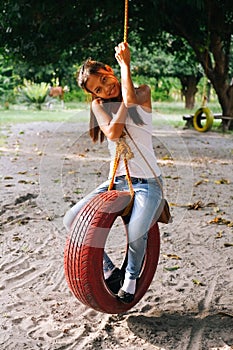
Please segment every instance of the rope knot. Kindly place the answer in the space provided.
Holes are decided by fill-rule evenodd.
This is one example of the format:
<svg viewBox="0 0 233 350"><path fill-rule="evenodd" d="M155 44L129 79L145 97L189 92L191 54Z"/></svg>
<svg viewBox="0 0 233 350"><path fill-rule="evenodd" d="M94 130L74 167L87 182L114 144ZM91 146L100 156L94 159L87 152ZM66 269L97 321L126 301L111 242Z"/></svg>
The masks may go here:
<svg viewBox="0 0 233 350"><path fill-rule="evenodd" d="M124 132L116 143L116 153L119 158L122 155L124 159L128 160L134 157L134 155L130 148L125 139L125 134Z"/></svg>
<svg viewBox="0 0 233 350"><path fill-rule="evenodd" d="M127 179L130 192L132 199L134 198L134 192L132 183L129 172L128 165L128 160L134 157L134 155L130 148L125 139L125 133L124 131L116 143L116 152L114 161L112 178L109 185L108 190L112 189L114 184L114 180L116 172L121 156L123 157L126 173L126 179Z"/></svg>

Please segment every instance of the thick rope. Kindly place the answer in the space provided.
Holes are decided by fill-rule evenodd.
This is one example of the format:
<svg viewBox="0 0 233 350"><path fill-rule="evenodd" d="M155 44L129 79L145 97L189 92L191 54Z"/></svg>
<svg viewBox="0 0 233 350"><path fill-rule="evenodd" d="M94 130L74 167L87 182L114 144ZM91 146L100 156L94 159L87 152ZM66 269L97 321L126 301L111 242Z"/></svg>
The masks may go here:
<svg viewBox="0 0 233 350"><path fill-rule="evenodd" d="M134 156L130 148L124 139L125 133L123 132L116 145L116 151L113 168L113 172L111 180L109 185L108 190L111 190L113 188L116 171L120 161L121 156L123 156L124 163L126 171L126 177L128 184L131 197L131 200L129 204L124 211L122 215L127 215L129 212L133 203L134 196L134 192L132 183L128 167L128 160L134 157ZM128 0L125 0L125 4L124 25L124 36L123 40L126 44L128 40Z"/></svg>
<svg viewBox="0 0 233 350"><path fill-rule="evenodd" d="M126 142L124 136L125 138L125 134L124 131L116 144L116 151L113 168L113 172L111 180L108 188L109 192L112 189L114 185L114 181L117 168L118 167L121 156L123 157L124 165L125 165L126 175L125 177L128 183L129 190L131 197L131 199L129 203L121 215L124 216L128 215L132 207L134 199L134 191L128 167L128 160L134 157L134 156L129 146Z"/></svg>
<svg viewBox="0 0 233 350"><path fill-rule="evenodd" d="M131 179L129 172L128 165L128 160L134 157L134 156L129 146L125 140L125 134L124 132L116 143L116 151L113 168L113 172L111 180L109 185L108 190L111 190L113 188L116 171L121 157L122 156L123 158L126 171L126 178L128 182L129 190L132 198L134 196L134 192Z"/></svg>
<svg viewBox="0 0 233 350"><path fill-rule="evenodd" d="M124 40L123 38L124 43L126 43L128 39L128 0L125 0L125 9L124 24Z"/></svg>

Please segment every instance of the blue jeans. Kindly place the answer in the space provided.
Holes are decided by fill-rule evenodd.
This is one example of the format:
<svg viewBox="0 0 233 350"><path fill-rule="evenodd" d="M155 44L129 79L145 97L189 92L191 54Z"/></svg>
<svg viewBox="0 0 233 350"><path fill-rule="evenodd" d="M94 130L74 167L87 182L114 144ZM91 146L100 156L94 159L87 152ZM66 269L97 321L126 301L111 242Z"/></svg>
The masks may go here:
<svg viewBox="0 0 233 350"><path fill-rule="evenodd" d="M128 253L128 260L126 270L127 278L134 279L139 277L140 272L147 244L147 238L150 227L162 200L162 190L155 178L143 179L131 178L135 194L134 201L130 217L126 226L129 246ZM68 211L65 216L63 222L68 231L71 227L72 223L74 219L83 206L89 202L96 194L104 192L108 190L109 180L99 185L96 189L81 200ZM124 176L120 176L115 178L114 189L121 191L129 191L128 184ZM104 253L104 262L103 267L105 271L110 270L114 267L114 265L106 253ZM162 185L162 178L159 177L160 181Z"/></svg>

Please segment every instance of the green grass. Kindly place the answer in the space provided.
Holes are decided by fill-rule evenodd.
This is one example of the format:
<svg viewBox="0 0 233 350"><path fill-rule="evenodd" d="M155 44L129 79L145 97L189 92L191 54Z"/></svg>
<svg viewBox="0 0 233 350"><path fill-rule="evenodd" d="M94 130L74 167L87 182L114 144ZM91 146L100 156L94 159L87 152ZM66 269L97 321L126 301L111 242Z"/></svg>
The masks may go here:
<svg viewBox="0 0 233 350"><path fill-rule="evenodd" d="M154 111L160 113L158 114L171 115L177 115L182 116L186 114L194 114L197 109L201 107L201 103L199 106L196 102L196 107L192 110L188 110L184 108L184 102L154 102L153 105L153 109ZM207 107L211 109L213 113L221 113L221 109L220 105L216 102L210 102L212 103L208 103Z"/></svg>
<svg viewBox="0 0 233 350"><path fill-rule="evenodd" d="M168 125L177 128L183 128L186 123L183 119L183 115L189 114L193 115L197 109L201 107L201 105L196 104L196 108L192 110L188 110L184 108L184 102L153 102L153 125L158 126ZM207 107L210 108L213 113L221 113L220 105L216 102L208 103ZM221 120L214 120L213 125L211 130L213 131L222 132L221 124ZM232 131L227 132L232 134Z"/></svg>
<svg viewBox="0 0 233 350"><path fill-rule="evenodd" d="M45 121L52 122L73 121L84 122L88 121L89 117L88 107L85 103L75 104L66 105L63 110L60 105L55 105L53 109L44 109L40 111L31 109L27 109L26 107L18 106L14 106L7 110L0 110L0 124L19 123L41 122ZM86 111L86 113L78 113L81 111Z"/></svg>
<svg viewBox="0 0 233 350"><path fill-rule="evenodd" d="M59 101L53 105L53 109L49 109L45 108L40 111L31 109L21 105L16 105L10 106L10 109L6 110L0 108L0 125L5 125L15 123L24 123L41 122L45 121L50 122L81 122L88 123L89 119L89 103L84 103L66 102L63 110ZM200 105L191 111L184 108L184 102L153 102L153 124L158 126L169 125L177 128L181 128L185 126L185 123L181 117L185 114L194 114L196 110L200 107ZM215 113L222 113L218 103L212 103L208 103L208 107ZM221 132L220 121L214 121L213 130Z"/></svg>

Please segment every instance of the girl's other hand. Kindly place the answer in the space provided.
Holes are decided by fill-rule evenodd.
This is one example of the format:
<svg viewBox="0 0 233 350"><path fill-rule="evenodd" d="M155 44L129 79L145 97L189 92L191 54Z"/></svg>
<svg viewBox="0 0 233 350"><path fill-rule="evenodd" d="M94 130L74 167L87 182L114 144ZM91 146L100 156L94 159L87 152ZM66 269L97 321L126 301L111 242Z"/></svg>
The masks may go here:
<svg viewBox="0 0 233 350"><path fill-rule="evenodd" d="M93 112L95 111L99 111L101 110L102 112L103 106L103 102L101 98L95 98L92 102L92 106Z"/></svg>
<svg viewBox="0 0 233 350"><path fill-rule="evenodd" d="M92 105L95 105L93 106L98 105L102 105L103 103L102 99L100 98L96 98L92 101Z"/></svg>

